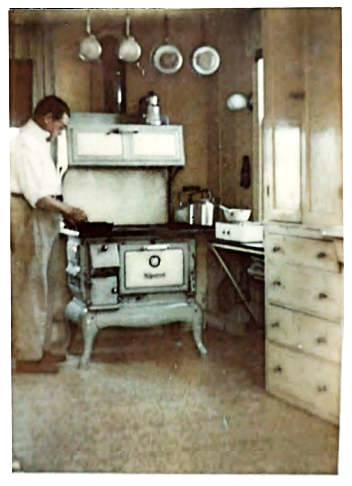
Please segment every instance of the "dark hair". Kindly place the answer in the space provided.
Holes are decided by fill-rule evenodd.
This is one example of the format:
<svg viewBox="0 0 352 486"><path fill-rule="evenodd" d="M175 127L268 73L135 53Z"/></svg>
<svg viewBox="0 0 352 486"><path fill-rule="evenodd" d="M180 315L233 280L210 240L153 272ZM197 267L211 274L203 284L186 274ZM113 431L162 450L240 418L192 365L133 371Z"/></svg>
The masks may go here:
<svg viewBox="0 0 352 486"><path fill-rule="evenodd" d="M40 100L36 106L34 112L34 117L39 116L44 116L51 112L54 120L60 120L63 116L65 112L70 118L70 110L68 106L65 101L54 95L49 95Z"/></svg>

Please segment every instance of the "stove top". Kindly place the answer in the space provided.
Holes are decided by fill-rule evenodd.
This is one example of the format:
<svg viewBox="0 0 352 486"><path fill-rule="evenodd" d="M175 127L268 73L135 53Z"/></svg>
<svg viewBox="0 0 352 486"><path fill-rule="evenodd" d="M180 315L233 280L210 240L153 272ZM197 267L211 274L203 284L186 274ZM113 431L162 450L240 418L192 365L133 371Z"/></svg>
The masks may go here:
<svg viewBox="0 0 352 486"><path fill-rule="evenodd" d="M191 225L184 223L172 223L156 225L115 225L111 223L101 222L89 222L70 227L63 225L61 228L61 234L75 234L83 238L88 237L139 236L172 236L202 233L214 235L214 227L195 225Z"/></svg>

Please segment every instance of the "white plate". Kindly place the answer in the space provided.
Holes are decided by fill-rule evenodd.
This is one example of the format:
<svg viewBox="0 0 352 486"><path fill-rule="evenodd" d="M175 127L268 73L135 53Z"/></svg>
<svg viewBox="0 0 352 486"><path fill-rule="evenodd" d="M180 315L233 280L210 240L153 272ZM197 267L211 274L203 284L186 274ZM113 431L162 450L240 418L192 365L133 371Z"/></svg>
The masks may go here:
<svg viewBox="0 0 352 486"><path fill-rule="evenodd" d="M210 75L216 72L219 67L220 63L220 58L219 54L216 49L210 46L203 46L198 48L193 52L191 61L193 69L199 74L204 75Z"/></svg>
<svg viewBox="0 0 352 486"><path fill-rule="evenodd" d="M177 72L181 67L183 63L183 57L179 49L175 46L171 44L163 44L155 50L152 56L153 66L160 72L166 74L172 74Z"/></svg>

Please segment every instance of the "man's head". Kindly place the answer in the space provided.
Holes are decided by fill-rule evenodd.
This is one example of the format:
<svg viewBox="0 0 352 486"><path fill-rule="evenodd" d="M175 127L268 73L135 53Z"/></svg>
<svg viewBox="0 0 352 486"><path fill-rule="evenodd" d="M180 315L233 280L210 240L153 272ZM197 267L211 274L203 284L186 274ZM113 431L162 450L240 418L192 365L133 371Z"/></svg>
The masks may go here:
<svg viewBox="0 0 352 486"><path fill-rule="evenodd" d="M50 95L39 101L34 111L33 118L36 123L50 134L49 139L52 142L68 124L70 115L70 110L67 104L61 99L53 95Z"/></svg>

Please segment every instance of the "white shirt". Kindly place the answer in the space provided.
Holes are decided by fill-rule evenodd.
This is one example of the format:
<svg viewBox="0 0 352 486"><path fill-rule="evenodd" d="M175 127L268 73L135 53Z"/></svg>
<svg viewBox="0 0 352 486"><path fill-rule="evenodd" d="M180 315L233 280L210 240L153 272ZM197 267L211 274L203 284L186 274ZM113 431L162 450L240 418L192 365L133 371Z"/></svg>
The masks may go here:
<svg viewBox="0 0 352 486"><path fill-rule="evenodd" d="M11 193L22 194L33 208L38 200L43 197L54 195L61 195L61 177L55 166L54 162L51 156L51 143L47 141L49 133L37 125L33 120L29 120L19 131L17 135L11 140L10 147L10 183Z"/></svg>

